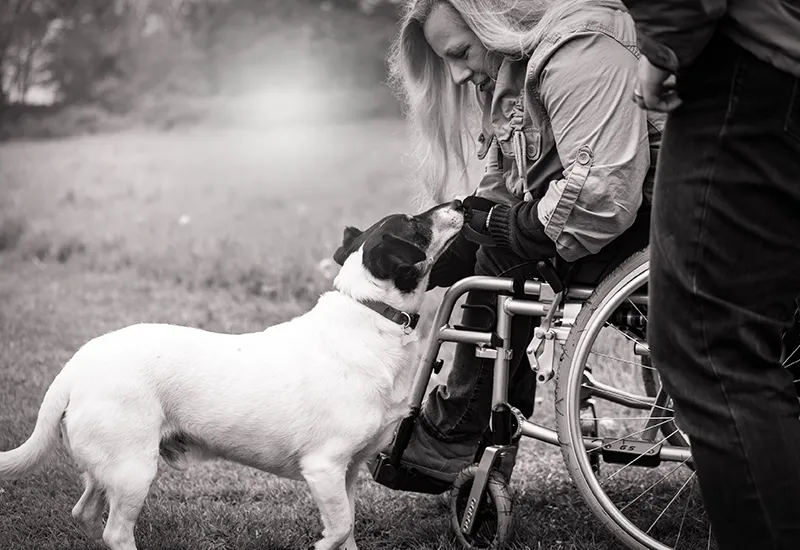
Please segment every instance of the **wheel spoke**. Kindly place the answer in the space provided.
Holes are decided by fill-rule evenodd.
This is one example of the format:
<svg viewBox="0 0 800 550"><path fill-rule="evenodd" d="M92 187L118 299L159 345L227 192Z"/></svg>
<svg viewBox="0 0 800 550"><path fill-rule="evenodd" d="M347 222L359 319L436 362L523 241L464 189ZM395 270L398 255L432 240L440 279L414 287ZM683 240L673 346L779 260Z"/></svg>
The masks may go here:
<svg viewBox="0 0 800 550"><path fill-rule="evenodd" d="M791 354L787 356L787 357L783 362L783 366L786 367L791 366L786 363L793 358L796 353L800 350L800 345L793 350ZM790 363L793 364L795 363Z"/></svg>
<svg viewBox="0 0 800 550"><path fill-rule="evenodd" d="M645 533L649 534L652 529L661 518L675 501L684 489L694 478L697 473L693 472L680 488L664 509L654 521Z"/></svg>
<svg viewBox="0 0 800 550"><path fill-rule="evenodd" d="M641 368L656 371L656 368L651 366L645 365L644 364L616 357L605 354L599 352L591 351L590 354L593 355L609 359L623 363L632 365Z"/></svg>
<svg viewBox="0 0 800 550"><path fill-rule="evenodd" d="M620 507L620 512L622 512L637 501L646 494L648 493L654 488L661 483L679 469L686 465L686 463L691 459L687 459L680 463L667 473L658 480L652 484L646 489L638 496L621 508Z"/></svg>
<svg viewBox="0 0 800 550"><path fill-rule="evenodd" d="M693 485L690 494L688 499L687 497L686 503L679 527L678 532L675 543L675 547L677 548L679 543L685 522L686 517L694 490L695 485Z"/></svg>
<svg viewBox="0 0 800 550"><path fill-rule="evenodd" d="M800 359L796 359L796 360L792 362L787 364L784 361L784 364L782 365L784 368L788 368L796 364L800 363Z"/></svg>
<svg viewBox="0 0 800 550"><path fill-rule="evenodd" d="M629 298L625 299L633 306L640 315L644 318L646 323L649 323L647 316L646 316L634 301Z"/></svg>
<svg viewBox="0 0 800 550"><path fill-rule="evenodd" d="M617 327L613 324L607 321L603 325L611 328L629 340L634 343L639 343L636 339L622 331Z"/></svg>

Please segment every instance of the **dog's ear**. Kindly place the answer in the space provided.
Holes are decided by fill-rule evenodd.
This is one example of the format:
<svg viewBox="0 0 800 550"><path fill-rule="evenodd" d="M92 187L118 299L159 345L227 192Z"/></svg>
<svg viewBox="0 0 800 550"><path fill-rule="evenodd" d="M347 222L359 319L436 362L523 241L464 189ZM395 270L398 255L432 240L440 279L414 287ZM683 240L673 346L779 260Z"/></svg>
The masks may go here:
<svg viewBox="0 0 800 550"><path fill-rule="evenodd" d="M371 248L369 252L370 259L368 261L375 266L374 275L381 279L392 279L396 287L403 292L410 292L415 290L423 273L414 265L426 258L424 251L407 241L390 234L384 234L379 244Z"/></svg>
<svg viewBox="0 0 800 550"><path fill-rule="evenodd" d="M426 258L425 252L412 243L389 233L382 235L381 251L383 256L396 265L406 265L410 266L419 262Z"/></svg>
<svg viewBox="0 0 800 550"><path fill-rule="evenodd" d="M355 240L363 234L363 232L355 227L347 226L344 231L342 245L335 251L333 258L336 263L342 266L346 259L353 251L353 245Z"/></svg>

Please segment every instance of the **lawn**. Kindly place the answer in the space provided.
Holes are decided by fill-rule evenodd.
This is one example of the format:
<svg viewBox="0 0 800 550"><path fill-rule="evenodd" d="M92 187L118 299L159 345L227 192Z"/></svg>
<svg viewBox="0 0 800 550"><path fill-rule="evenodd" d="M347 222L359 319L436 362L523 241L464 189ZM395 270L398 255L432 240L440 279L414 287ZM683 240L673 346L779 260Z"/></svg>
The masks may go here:
<svg viewBox="0 0 800 550"><path fill-rule="evenodd" d="M339 243L344 225L367 226L389 212L411 210L413 193L403 153L407 143L402 124L393 120L377 120L354 125L294 126L268 130L184 130L174 133L127 133L38 142L17 142L0 145L0 450L21 444L32 430L42 396L54 375L81 344L97 335L138 321L176 322L223 332L257 331L309 309L331 283L325 265ZM197 464L184 471L163 468L135 531L140 549L289 549L307 547L320 537L321 521L306 486L234 464L216 461ZM620 546L591 516L569 480L558 449L526 439L514 478L517 516L516 547L535 549L614 549ZM51 464L26 479L0 483L0 549L5 550L75 550L96 548L74 525L69 512L82 491L77 473L62 451ZM454 549L447 512L433 497L393 492L374 483L365 471L360 482L355 530L361 549ZM541 391L537 420L552 424L552 386Z"/></svg>

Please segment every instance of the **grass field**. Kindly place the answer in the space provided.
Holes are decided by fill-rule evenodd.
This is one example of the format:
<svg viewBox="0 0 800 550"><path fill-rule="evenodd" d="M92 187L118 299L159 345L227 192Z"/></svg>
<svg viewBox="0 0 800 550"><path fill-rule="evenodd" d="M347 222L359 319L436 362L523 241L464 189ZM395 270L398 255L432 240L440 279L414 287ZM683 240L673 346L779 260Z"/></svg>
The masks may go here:
<svg viewBox="0 0 800 550"><path fill-rule="evenodd" d="M351 126L284 127L274 131L183 131L179 133L129 133L43 142L19 142L0 145L0 450L20 445L32 430L42 396L56 372L79 346L94 336L135 322L155 321L185 324L223 332L257 331L307 310L331 283L320 263L333 254L345 225L367 226L389 212L411 209L408 168L401 159L407 140L399 121L379 120ZM307 547L320 537L321 521L305 485L225 462L205 462L184 471L162 470L135 531L140 548L154 550L205 549L290 549ZM525 440L513 483L517 499L516 548L602 550L620 546L591 516L571 484L556 448ZM82 550L96 547L74 526L69 513L82 491L76 470L62 452L56 460L33 476L17 481L0 483L0 550ZM372 482L365 471L360 482L355 534L361 549L455 549L448 530L449 516L433 497L392 492ZM552 424L551 386L542 390L538 420Z"/></svg>

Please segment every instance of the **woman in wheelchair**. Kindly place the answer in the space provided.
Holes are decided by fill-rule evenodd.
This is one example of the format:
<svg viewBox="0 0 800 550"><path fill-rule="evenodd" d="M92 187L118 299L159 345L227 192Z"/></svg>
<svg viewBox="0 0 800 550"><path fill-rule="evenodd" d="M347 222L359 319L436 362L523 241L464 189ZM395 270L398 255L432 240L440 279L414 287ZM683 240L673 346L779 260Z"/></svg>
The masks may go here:
<svg viewBox="0 0 800 550"><path fill-rule="evenodd" d="M617 0L411 0L390 58L390 66L416 134L424 182L432 199L442 203L449 165L465 169L464 145L471 124L470 113L481 113L478 158L486 160L486 169L475 193L464 201L472 211L468 227L435 266L429 287L448 286L469 275L535 278L537 261L554 257L563 276L567 267L583 282L595 282L628 255L647 244L649 205L663 115L648 115L631 100L637 65L636 38L632 19ZM490 415L493 360L476 357L474 345L458 344L447 384L429 393L402 462L417 470L417 482L423 478L426 492L443 492L480 451ZM533 412L536 380L523 349L531 339L533 318L515 315L511 331L512 353L508 401L528 418ZM460 324L479 328L491 322L495 298L484 292L470 292Z"/></svg>

